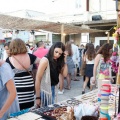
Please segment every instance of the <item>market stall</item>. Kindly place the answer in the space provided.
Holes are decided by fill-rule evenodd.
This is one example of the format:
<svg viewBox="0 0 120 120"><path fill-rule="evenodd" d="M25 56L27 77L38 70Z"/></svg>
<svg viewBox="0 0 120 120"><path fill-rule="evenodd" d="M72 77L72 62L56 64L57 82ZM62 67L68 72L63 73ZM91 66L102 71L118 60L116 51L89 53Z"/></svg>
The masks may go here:
<svg viewBox="0 0 120 120"><path fill-rule="evenodd" d="M21 115L16 116L16 113L11 115L13 118L7 119L10 120L80 120L82 116L88 115L92 116L92 115L96 116L100 116L99 112L100 108L101 107L102 109L106 109L108 110L108 114L111 118L116 115L117 108L118 104L118 93L116 93L116 91L117 85L111 85L111 93L109 94L108 101L108 106L106 107L101 106L102 103L100 105L100 99L98 99L98 89L92 91L82 95L72 98L69 99L52 105L46 106L48 107L43 107L35 109L29 109L29 111L23 111L20 113ZM13 117L13 116L15 116L17 117ZM108 120L110 119L105 119Z"/></svg>

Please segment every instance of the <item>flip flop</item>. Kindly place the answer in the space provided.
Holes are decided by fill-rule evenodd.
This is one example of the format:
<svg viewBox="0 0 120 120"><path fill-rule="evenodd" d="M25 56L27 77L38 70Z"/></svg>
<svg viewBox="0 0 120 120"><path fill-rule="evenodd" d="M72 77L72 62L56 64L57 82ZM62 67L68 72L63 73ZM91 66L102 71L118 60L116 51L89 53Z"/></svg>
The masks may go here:
<svg viewBox="0 0 120 120"><path fill-rule="evenodd" d="M81 80L75 79L72 81L79 81Z"/></svg>
<svg viewBox="0 0 120 120"><path fill-rule="evenodd" d="M70 90L71 87L66 87L68 86L64 87L65 89Z"/></svg>

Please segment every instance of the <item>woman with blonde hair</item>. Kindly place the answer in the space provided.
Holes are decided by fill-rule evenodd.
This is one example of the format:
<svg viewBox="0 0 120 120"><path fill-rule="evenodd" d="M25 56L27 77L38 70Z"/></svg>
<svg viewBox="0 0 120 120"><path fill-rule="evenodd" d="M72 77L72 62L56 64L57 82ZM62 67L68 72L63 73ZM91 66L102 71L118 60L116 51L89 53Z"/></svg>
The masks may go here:
<svg viewBox="0 0 120 120"><path fill-rule="evenodd" d="M17 38L13 40L12 40L9 47L10 55L11 56L7 58L6 61L7 62L9 63L15 74L14 78L15 84L17 91L18 98L20 107L20 110L32 107L33 105L34 107L34 84L33 75L32 77L31 73L33 66L33 64L38 64L40 60L41 59L39 59L35 56L31 54L27 53L27 49L25 43L21 39Z"/></svg>

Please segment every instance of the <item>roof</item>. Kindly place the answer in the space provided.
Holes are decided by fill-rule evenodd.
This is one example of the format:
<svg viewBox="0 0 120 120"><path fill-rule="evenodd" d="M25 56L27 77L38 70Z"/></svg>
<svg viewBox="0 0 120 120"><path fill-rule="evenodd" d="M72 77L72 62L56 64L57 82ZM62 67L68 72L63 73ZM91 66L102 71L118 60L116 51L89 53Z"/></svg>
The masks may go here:
<svg viewBox="0 0 120 120"><path fill-rule="evenodd" d="M0 27L3 29L9 29L24 30L36 30L34 31L43 30L48 31L56 33L61 33L61 27L62 23L57 23L45 21L30 19L17 17L6 15L0 14ZM84 28L68 24L64 24L64 33L67 34L72 34L87 33L100 32L104 32L103 30L99 30L95 29Z"/></svg>
<svg viewBox="0 0 120 120"><path fill-rule="evenodd" d="M113 19L109 20L105 20L93 21L88 21L84 22L84 24L87 25L95 25L98 24L96 25L101 24L105 24L109 23L111 25L112 24L116 24L117 20L116 19ZM72 24L78 25L82 25L83 23L83 22L75 22Z"/></svg>

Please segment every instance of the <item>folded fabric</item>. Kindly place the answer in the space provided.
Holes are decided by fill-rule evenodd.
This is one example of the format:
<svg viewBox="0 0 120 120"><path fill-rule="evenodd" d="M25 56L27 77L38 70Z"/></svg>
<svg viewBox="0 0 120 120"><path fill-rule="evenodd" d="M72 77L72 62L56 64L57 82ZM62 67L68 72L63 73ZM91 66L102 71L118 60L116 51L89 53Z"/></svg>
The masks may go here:
<svg viewBox="0 0 120 120"><path fill-rule="evenodd" d="M80 120L82 116L88 115L92 115L96 112L97 108L96 106L88 104L82 103L84 104L79 104L79 106L75 107L74 110L74 115L76 118L76 120Z"/></svg>

